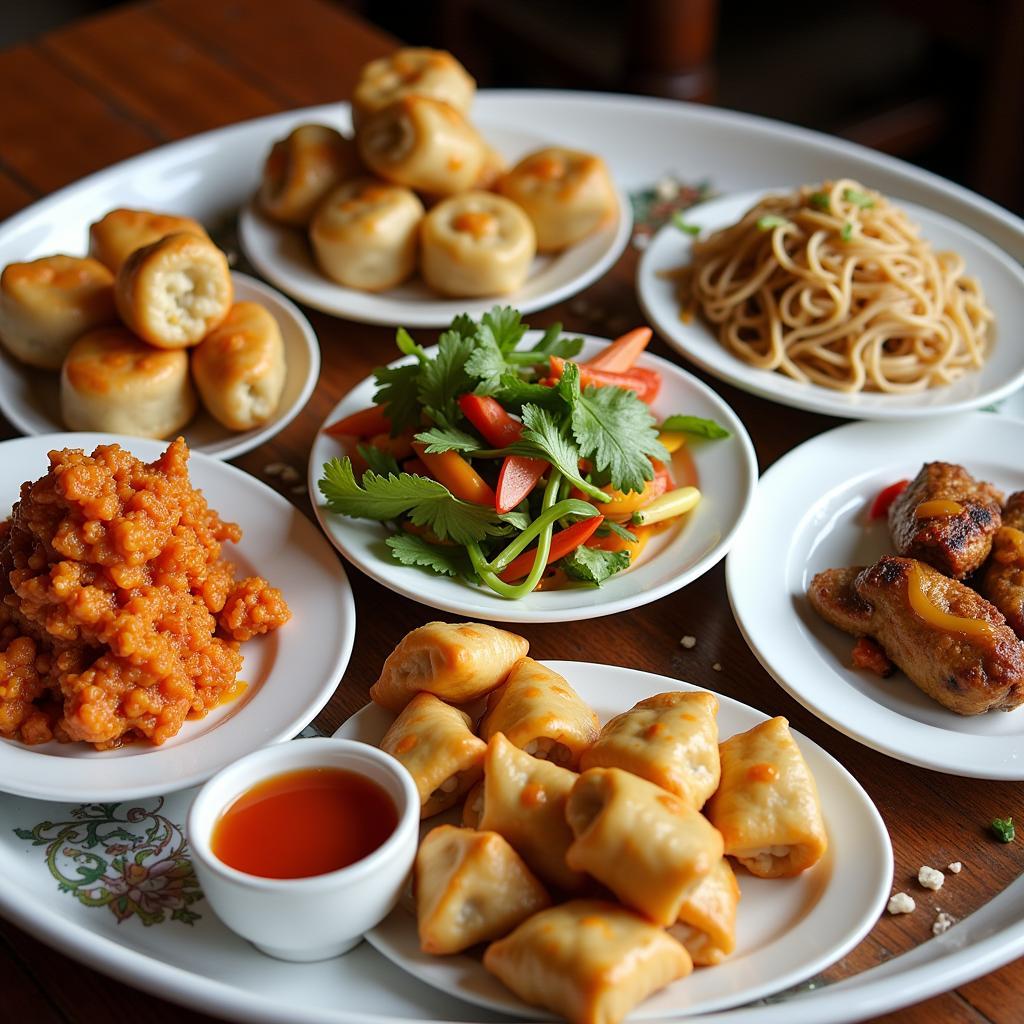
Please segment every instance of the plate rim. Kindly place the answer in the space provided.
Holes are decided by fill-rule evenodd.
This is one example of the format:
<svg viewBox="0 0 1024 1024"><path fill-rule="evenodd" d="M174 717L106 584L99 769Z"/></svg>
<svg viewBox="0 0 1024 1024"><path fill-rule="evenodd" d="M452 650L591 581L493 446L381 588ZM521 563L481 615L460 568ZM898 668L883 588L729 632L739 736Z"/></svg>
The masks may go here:
<svg viewBox="0 0 1024 1024"><path fill-rule="evenodd" d="M295 399L290 406L264 426L247 431L229 431L225 427L225 441L234 441L215 451L208 451L205 446L190 447L191 452L222 461L236 458L273 439L289 425L307 405L319 381L321 370L321 353L318 337L309 320L291 299L267 282L244 272L231 269L232 279L262 298L278 305L292 319L302 341L309 360L309 370ZM11 404L4 389L0 386L0 412L23 437L38 437L53 433L83 433L79 431L67 431L61 424L59 430L49 431L36 429L23 417L19 408ZM8 373L17 375L23 368L8 352L0 355L0 384ZM155 440L141 437L138 440Z"/></svg>
<svg viewBox="0 0 1024 1024"><path fill-rule="evenodd" d="M700 1019L763 999L806 980L839 960L867 936L883 912L892 887L894 868L892 843L884 820L867 791L841 762L810 737L794 728L790 729L807 760L819 762L814 772L816 780L825 766L850 800L855 801L872 833L871 842L881 866L881 875L873 887L873 899L864 910L857 909L857 926L838 943L832 943L826 952L816 952L800 967L783 972L781 981L763 981L738 997L720 996L709 1009L693 1014L683 1008L671 1017ZM627 687L641 689L648 695L666 690L712 693L722 704L762 722L773 717L750 704L707 687L651 671L607 663L565 659L541 659L541 663L580 687L580 681L603 676L602 686L615 686L620 683L619 692L628 692ZM367 932L366 940L392 964L421 982L478 1007L510 1016L530 1012L530 1019L547 1020L557 1019L544 1009L525 1006L513 994L503 1003L487 996L471 998L437 985L436 981L415 970L411 970L395 952L382 931L386 921ZM358 726L359 718L375 707L371 702L352 715L335 731L334 736L354 738L348 734ZM841 888L844 881L833 864L830 885ZM627 695L620 710L628 710L626 703L633 698ZM648 1014L635 1019L631 1014L630 1019L653 1020ZM399 906L392 914L409 913ZM829 847L836 841L829 835ZM807 919L804 913L797 926Z"/></svg>
<svg viewBox="0 0 1024 1024"><path fill-rule="evenodd" d="M759 476L757 457L748 431L739 415L713 388L679 365L652 353L644 353L639 362L672 374L707 397L720 411L724 410L733 437L739 445L739 463L743 492L739 512L730 529L722 535L715 546L686 570L657 586L639 590L612 601L601 601L601 589L578 589L579 599L574 605L548 611L524 607L520 601L495 599L494 606L480 607L444 597L424 600L421 575L379 571L381 565L388 569L405 570L414 568L375 557L371 560L352 553L353 545L343 543L332 529L317 486L323 463L314 455L325 426L337 418L339 410L349 402L354 391L372 381L372 373L354 386L331 409L318 429L310 451L307 472L307 488L315 516L329 543L348 561L380 585L419 604L451 614L475 616L492 621L523 624L574 621L611 615L641 607L676 592L704 575L725 558L753 507ZM605 348L610 340L591 335L568 333ZM387 365L406 363L413 357L402 357ZM486 591L470 589L468 593L488 597ZM527 340L543 331L537 330L524 336ZM433 353L435 345L426 350Z"/></svg>
<svg viewBox="0 0 1024 1024"><path fill-rule="evenodd" d="M818 687L824 697L815 697L815 686L795 684L790 677L814 675L820 685L820 677L805 669L794 672L784 664L780 666L774 649L769 653L758 629L751 629L747 613L748 603L739 561L747 543L754 543L741 533L725 562L726 589L733 617L747 645L763 668L781 688L820 720L859 743L899 761L946 774L989 781L1024 781L1024 763L1015 769L984 764L986 748L1004 750L1021 743L1021 735L990 736L958 732L907 717L859 692L841 690L840 699L846 711L866 710L869 716L867 724L856 726L853 716L838 714L828 699L830 689ZM769 491L784 474L793 473L807 453L803 449L821 447L825 452L834 441L832 435L853 436L878 434L890 427L884 420L852 421L812 437L783 456L764 472L759 483L754 513L747 521L764 521L762 504L770 499ZM958 416L951 429L1007 427L1024 437L1024 420L986 412L977 412ZM942 744L908 743L891 739L893 721L933 740L950 735L956 736L957 748L966 745L969 749L963 753L942 757ZM785 574L790 545L776 552L781 573ZM923 420L903 428L921 431L934 428L936 423ZM789 601L784 574L781 580L784 600ZM859 470L849 469L851 477Z"/></svg>
<svg viewBox="0 0 1024 1024"><path fill-rule="evenodd" d="M233 465L195 451L190 457L215 474L222 474L228 480L241 481L262 495L277 514L286 514L304 536L304 543L327 557L316 559L338 600L339 627L335 634L336 649L324 668L325 679L300 709L284 701L289 713L265 736L256 736L257 744L250 749L289 739L308 725L324 708L341 685L351 657L356 634L356 611L353 593L343 565L326 542L321 530L293 504L258 478ZM181 791L200 784L231 761L218 756L200 767L193 766L171 778L157 778L146 784L132 784L131 773L125 771L123 759L81 762L102 765L122 764L122 773L130 780L115 785L103 784L99 790L63 789L22 779L18 784L12 784L10 775L4 775L2 782L3 792L28 799L71 803L141 799ZM169 442L94 432L64 432L13 438L0 442L0 454L8 446L17 446L38 454L41 466L45 461L46 451L53 447L85 447L98 444L117 443L131 451L139 441L146 447L163 450ZM31 749L13 740L1 740L0 756L21 759L32 754ZM234 721L236 731L244 721L244 705L236 714L196 740L215 735L220 727ZM174 758L174 752L188 750L189 742L168 749L168 759ZM77 758L59 758L69 774ZM244 537L238 549L244 554ZM94 785L90 780L77 785Z"/></svg>
<svg viewBox="0 0 1024 1024"><path fill-rule="evenodd" d="M661 313L662 299L655 295L657 272L653 265L662 254L660 250L677 229L667 223L656 232L638 262L635 277L636 294L641 309L662 340L679 356L721 381L762 399L791 408L844 419L890 421L905 421L972 411L1001 401L1024 386L1024 354L1013 375L973 396L920 407L899 403L907 397L899 393L889 396L860 393L892 401L867 407L859 407L842 399L844 394L811 383L799 392L787 386L797 383L774 371L757 371L726 350L699 318L694 319L714 344L706 351L696 350L680 337L675 319ZM948 230L960 233L1018 280L1024 292L1024 268L1006 252L978 231L942 212L911 200L895 199L914 219L922 215L944 223ZM746 207L766 195L791 192L794 186L771 185L715 196L688 209L696 216L720 206L734 205ZM1000 325L1007 336L996 343L1013 349L1009 325ZM685 245L692 245L692 240L680 238Z"/></svg>

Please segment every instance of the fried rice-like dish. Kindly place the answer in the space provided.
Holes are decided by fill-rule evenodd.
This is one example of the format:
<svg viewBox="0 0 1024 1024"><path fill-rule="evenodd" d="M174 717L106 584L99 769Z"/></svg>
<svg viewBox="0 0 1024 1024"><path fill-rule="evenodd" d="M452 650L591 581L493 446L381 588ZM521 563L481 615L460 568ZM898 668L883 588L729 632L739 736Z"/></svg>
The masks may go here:
<svg viewBox="0 0 1024 1024"><path fill-rule="evenodd" d="M38 480L24 483L10 518L0 524L0 736L35 744L50 741L83 741L105 750L140 738L158 745L177 733L186 719L199 718L245 689L236 679L243 660L238 643L280 627L291 616L282 594L259 576L235 580L233 567L221 557L221 543L240 540L239 526L222 520L189 481L187 444L179 437L154 463L146 464L115 444L98 446L91 455L72 449L49 452L50 470Z"/></svg>

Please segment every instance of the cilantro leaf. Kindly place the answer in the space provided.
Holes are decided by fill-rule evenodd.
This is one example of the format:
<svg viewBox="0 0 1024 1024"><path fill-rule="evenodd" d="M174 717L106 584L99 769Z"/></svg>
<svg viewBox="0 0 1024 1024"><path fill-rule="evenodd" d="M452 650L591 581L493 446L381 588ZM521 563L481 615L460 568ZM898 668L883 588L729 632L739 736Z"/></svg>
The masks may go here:
<svg viewBox="0 0 1024 1024"><path fill-rule="evenodd" d="M480 380L475 389L478 394L488 394L498 387L502 376L510 370L503 353L492 337L480 337L475 347L466 360L465 369L467 374Z"/></svg>
<svg viewBox="0 0 1024 1024"><path fill-rule="evenodd" d="M572 432L579 446L581 457L591 460L599 473L607 473L612 487L623 492L642 491L646 480L653 479L652 457L667 462L671 456L657 439L657 426L649 409L633 391L616 387L589 387L581 393L578 368L573 363L567 363L557 389L570 405Z"/></svg>
<svg viewBox="0 0 1024 1024"><path fill-rule="evenodd" d="M855 189L847 188L843 190L842 197L846 202L863 209L874 208L875 202L867 193Z"/></svg>
<svg viewBox="0 0 1024 1024"><path fill-rule="evenodd" d="M627 542L634 543L637 539L637 535L614 521L609 519L605 519L596 531L596 536L606 536L612 534Z"/></svg>
<svg viewBox="0 0 1024 1024"><path fill-rule="evenodd" d="M687 433L706 438L716 439L725 438L731 436L729 431L711 419L694 416L677 414L667 417L661 425L661 431Z"/></svg>
<svg viewBox="0 0 1024 1024"><path fill-rule="evenodd" d="M460 329L454 326L440 336L437 355L419 368L418 395L419 401L434 421L443 426L452 426L460 417L456 399L459 394L470 389L472 382L466 370L466 364L475 346L473 336L462 333Z"/></svg>
<svg viewBox="0 0 1024 1024"><path fill-rule="evenodd" d="M499 519L513 527L516 531L521 532L527 529L531 522L529 515L524 512L514 510L507 513L500 514Z"/></svg>
<svg viewBox="0 0 1024 1024"><path fill-rule="evenodd" d="M498 518L494 509L456 499L443 484L428 478L404 473L384 477L369 470L363 474L362 485L356 482L350 459L346 457L340 460L336 458L325 464L318 485L330 511L350 517L367 518L384 522L408 515L415 525L428 527L441 540L451 539L459 544L469 544L506 531L507 526Z"/></svg>
<svg viewBox="0 0 1024 1024"><path fill-rule="evenodd" d="M418 393L421 368L420 364L407 364L394 367L381 367L374 371L374 377L378 387L373 397L374 404L383 406L391 423L392 437L406 429L419 423L419 400Z"/></svg>
<svg viewBox="0 0 1024 1024"><path fill-rule="evenodd" d="M546 460L579 489L607 501L607 496L583 479L579 471L580 451L573 439L559 425L549 411L528 403L521 409L524 427L520 440L503 449L508 453Z"/></svg>
<svg viewBox="0 0 1024 1024"><path fill-rule="evenodd" d="M392 556L403 565L425 567L440 575L455 577L471 578L476 577L464 548L453 545L435 545L416 535L402 532L388 538L385 542L391 550Z"/></svg>
<svg viewBox="0 0 1024 1024"><path fill-rule="evenodd" d="M990 826L991 831L1000 842L1007 844L1014 841L1015 837L1015 827L1012 817L1002 818L992 818Z"/></svg>
<svg viewBox="0 0 1024 1024"><path fill-rule="evenodd" d="M369 444L358 444L357 450L372 471L379 475L398 474L400 470L396 459L391 453Z"/></svg>
<svg viewBox="0 0 1024 1024"><path fill-rule="evenodd" d="M515 350L529 326L523 323L519 311L511 307L495 307L481 317L479 330L475 332L480 342L485 343L493 342L502 354Z"/></svg>
<svg viewBox="0 0 1024 1024"><path fill-rule="evenodd" d="M607 551L581 546L562 559L560 565L570 578L600 585L613 575L629 567L631 559L629 551Z"/></svg>
<svg viewBox="0 0 1024 1024"><path fill-rule="evenodd" d="M491 393L509 412L520 413L523 405L527 403L546 408L558 408L562 406L562 397L556 388L524 381L512 371L503 375L497 388Z"/></svg>
<svg viewBox="0 0 1024 1024"><path fill-rule="evenodd" d="M563 336L561 323L555 323L546 329L541 339L529 351L544 356L556 355L564 359L570 359L579 353L583 346L583 338Z"/></svg>
<svg viewBox="0 0 1024 1024"><path fill-rule="evenodd" d="M428 454L441 453L449 451L470 452L480 450L483 446L475 437L464 431L454 428L446 428L434 427L414 435L416 440L426 445L426 450Z"/></svg>

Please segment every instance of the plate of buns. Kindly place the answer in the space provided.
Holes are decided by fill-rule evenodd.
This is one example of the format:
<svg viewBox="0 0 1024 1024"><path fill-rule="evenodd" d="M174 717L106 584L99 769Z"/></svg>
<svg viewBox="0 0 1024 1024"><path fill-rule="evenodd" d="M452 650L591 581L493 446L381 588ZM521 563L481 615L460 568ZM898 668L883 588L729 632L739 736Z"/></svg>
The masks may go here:
<svg viewBox="0 0 1024 1024"><path fill-rule="evenodd" d="M319 374L319 346L310 324L294 304L256 279L230 270L226 256L193 219L141 210L115 209L90 226L89 256L55 255L8 264L0 276L0 411L25 435L75 430L160 438L183 434L192 449L223 459L232 458L264 442L288 424L308 400Z"/></svg>
<svg viewBox="0 0 1024 1024"><path fill-rule="evenodd" d="M264 277L298 300L322 311L362 322L427 327L445 326L459 313L481 314L501 296L525 312L544 308L581 290L611 267L624 248L633 225L628 200L616 187L602 157L526 132L490 124L478 128L469 118L476 83L449 53L409 47L365 66L351 100L352 136L340 124L304 123L271 145L256 195L240 214L240 240L248 258Z"/></svg>

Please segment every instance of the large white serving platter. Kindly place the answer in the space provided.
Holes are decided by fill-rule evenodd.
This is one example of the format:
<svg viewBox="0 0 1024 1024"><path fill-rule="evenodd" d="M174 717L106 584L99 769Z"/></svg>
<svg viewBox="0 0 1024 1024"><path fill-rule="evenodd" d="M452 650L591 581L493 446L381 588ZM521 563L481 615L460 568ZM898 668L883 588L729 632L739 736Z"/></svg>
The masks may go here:
<svg viewBox="0 0 1024 1024"><path fill-rule="evenodd" d="M279 404L270 420L262 426L242 432L228 430L201 407L196 415L180 432L193 451L224 460L232 459L266 442L286 427L306 404L319 378L320 352L318 340L307 318L289 299L257 279L237 271L232 273L236 301L258 302L273 315L281 331L286 363L286 379ZM23 434L32 435L65 431L60 409L60 374L30 368L18 362L0 346L0 412Z"/></svg>
<svg viewBox="0 0 1024 1024"><path fill-rule="evenodd" d="M728 559L726 577L734 614L748 644L766 669L794 697L835 728L877 750L916 765L973 778L1024 780L1024 708L969 717L955 714L928 697L899 672L887 679L849 666L853 638L826 623L812 609L805 593L814 574L827 568L870 564L893 550L886 520L868 521L871 502L882 489L895 481L914 478L925 461L961 463L977 478L993 482L1008 493L1024 488L1024 422L984 412L949 419L895 425L876 422L849 424L813 438L779 460L762 476L751 514Z"/></svg>
<svg viewBox="0 0 1024 1024"><path fill-rule="evenodd" d="M816 780L829 839L829 850L818 864L794 879L759 879L737 868L741 896L737 917L737 949L720 966L700 968L651 997L633 1011L631 1020L654 1020L708 1012L746 1003L790 986L824 969L854 946L870 930L888 899L892 877L892 851L887 831L873 803L853 777L819 745L797 734L797 742ZM372 945L402 969L439 990L514 1017L553 1019L549 1013L523 1003L483 968L480 957L467 954L439 957L420 952L415 916L401 904L367 938ZM603 664L569 661L543 662L562 675L598 715L602 723L654 694L675 690L698 690L702 688L657 675ZM348 720L335 735L377 744L395 717L372 703ZM753 728L769 716L731 698L719 695L718 728L722 739Z"/></svg>
<svg viewBox="0 0 1024 1024"><path fill-rule="evenodd" d="M637 285L640 302L651 323L675 350L716 377L759 396L792 407L845 418L902 420L941 415L979 408L1005 398L1024 384L1024 346L1019 345L1018 326L1024 310L1024 267L978 233L951 218L893 193L889 198L901 205L936 251L953 250L964 258L967 274L978 279L995 317L987 360L979 370L967 373L951 385L913 393L842 392L813 384L802 383L777 372L760 369L744 362L721 343L715 330L698 315L683 320L674 282L666 274L688 264L694 238L670 224L659 232L648 247L638 267ZM687 211L686 221L707 234L735 223L765 195L790 192L811 179L776 187L765 187L720 197Z"/></svg>
<svg viewBox="0 0 1024 1024"><path fill-rule="evenodd" d="M51 946L121 980L200 1011L239 1021L273 1024L396 1024L423 1020L488 1022L504 1018L471 1008L395 971L394 967L364 944L342 960L318 965L288 965L253 956L251 949L220 926L209 912L191 928L174 922L148 928L135 919L120 924L107 909L84 907L59 890L41 857L32 859L12 829L66 816L69 807L0 796L0 859L7 884L0 889L0 913ZM518 131L558 135L566 144L606 153L616 183L627 191L650 188L665 173L694 183L707 179L719 193L740 192L771 182L799 182L848 175L948 216L977 231L1014 258L1024 261L1024 222L993 203L939 177L855 144L784 124L712 108L644 98L555 91L484 91L478 95L473 114ZM110 167L49 196L0 225L0 264L59 251L84 252L87 222L100 210L122 205L153 207L191 215L213 226L235 216L254 190L270 143L300 123L325 119L349 124L347 104L332 104L264 117L183 140ZM838 1024L883 1014L953 988L1024 954L1024 878L943 935L848 980L776 1003L699 1016L702 1024ZM162 813L181 823L191 795L168 797Z"/></svg>
<svg viewBox="0 0 1024 1024"><path fill-rule="evenodd" d="M238 576L262 575L282 591L293 617L277 631L242 644L244 660L239 677L248 684L243 695L201 719L184 723L179 733L159 746L136 742L111 751L97 751L83 743L51 743L29 746L13 740L0 740L0 791L47 800L110 802L166 793L198 784L238 758L262 746L294 736L319 713L340 683L350 656L355 634L355 603L343 568L315 526L293 505L262 482L227 463L194 452L189 463L190 479L224 520L238 522L244 534L238 545L224 544L223 555L238 567ZM91 452L97 445L115 442L145 461L156 459L166 446L164 442L93 433L67 433L0 441L0 519L6 518L23 482L45 475L48 451L76 447Z"/></svg>
<svg viewBox="0 0 1024 1024"><path fill-rule="evenodd" d="M753 447L741 420L712 388L674 364L645 352L637 364L658 371L663 383L651 409L659 420L678 412L712 419L730 431L730 437L716 440L689 439L685 449L676 454L677 469L690 459L697 471L702 501L678 523L653 536L636 565L612 577L599 588L584 585L534 592L518 600L504 599L488 588L397 563L384 542L392 531L381 523L344 517L327 510L317 485L326 462L345 453L339 441L320 430L311 449L308 474L310 500L327 537L352 563L387 588L424 604L465 617L510 622L543 622L572 621L612 614L640 606L681 589L722 560L752 501L757 479L757 465ZM372 377L358 384L325 419L325 426L349 414L371 405L376 386ZM587 359L609 343L604 339L587 338L579 359ZM535 343L541 332L527 332L522 347Z"/></svg>
<svg viewBox="0 0 1024 1024"><path fill-rule="evenodd" d="M254 202L246 203L240 214L239 237L246 255L259 272L293 298L326 313L361 322L411 327L444 327L462 311L477 317L499 301L529 313L552 305L576 293L605 273L616 261L629 240L633 219L627 196L617 190L618 208L614 218L583 240L558 254L536 254L525 282L517 291L500 296L455 299L444 297L430 289L419 275L392 289L376 293L347 288L327 278L317 267L305 232L275 223L260 212ZM532 151L561 141L556 137L509 129L484 121L478 125L486 141L499 152L510 166ZM347 123L327 122L345 130Z"/></svg>

